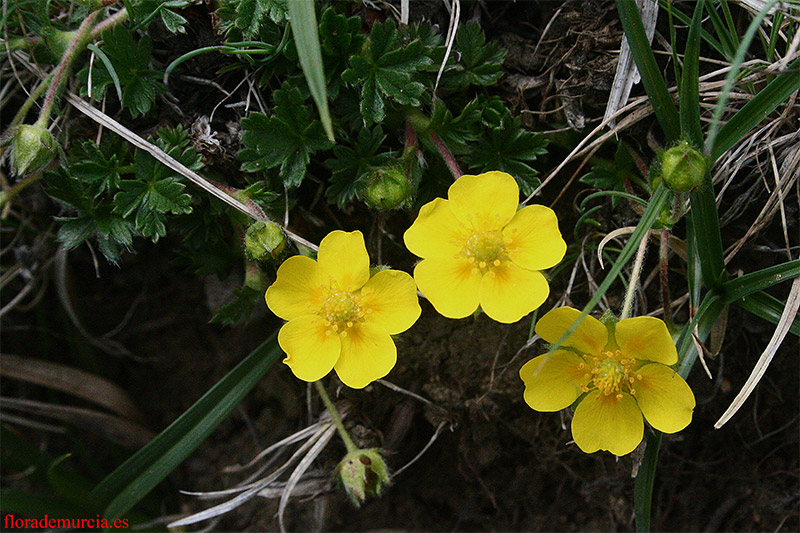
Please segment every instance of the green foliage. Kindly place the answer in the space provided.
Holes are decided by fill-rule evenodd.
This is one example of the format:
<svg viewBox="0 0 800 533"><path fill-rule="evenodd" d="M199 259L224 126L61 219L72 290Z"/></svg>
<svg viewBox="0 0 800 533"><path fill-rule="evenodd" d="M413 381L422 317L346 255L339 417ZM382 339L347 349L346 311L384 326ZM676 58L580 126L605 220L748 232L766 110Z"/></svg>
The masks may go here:
<svg viewBox="0 0 800 533"><path fill-rule="evenodd" d="M390 152L378 153L386 137L380 126L376 126L372 129L360 129L357 136L351 146L341 145L334 146L332 150L334 157L326 161L326 165L332 172L331 182L327 190L327 196L341 207L355 198L357 194L359 181L371 168L381 166L396 158L396 153Z"/></svg>
<svg viewBox="0 0 800 533"><path fill-rule="evenodd" d="M227 4L234 4L234 10L235 14L234 23L236 28L238 28L246 39L252 39L257 37L263 24L270 21L276 24L284 23L287 19L288 9L288 0L239 0L236 2L224 2Z"/></svg>
<svg viewBox="0 0 800 533"><path fill-rule="evenodd" d="M488 86L497 82L503 76L502 65L506 52L496 43L486 43L485 36L478 23L473 20L461 25L456 33L455 48L459 52L460 57L457 63L445 71L442 80L442 85L457 88L463 88L472 85Z"/></svg>
<svg viewBox="0 0 800 533"><path fill-rule="evenodd" d="M400 105L421 106L425 86L414 78L416 74L432 63L431 59L424 53L424 45L418 38L406 45L402 45L396 24L392 19L383 23L373 23L369 38L364 45L361 53L350 58L349 67L342 75L342 79L352 85L360 86L361 94L361 111L364 125L369 126L384 120L386 113L385 97Z"/></svg>
<svg viewBox="0 0 800 533"><path fill-rule="evenodd" d="M540 183L538 176L538 171L533 168L529 164L539 156L545 154L547 142L543 136L524 130L520 119L507 117L502 122L499 128L489 130L479 138L477 143L464 158L470 168L478 172L497 170L507 172L516 178L524 195L530 195Z"/></svg>
<svg viewBox="0 0 800 533"><path fill-rule="evenodd" d="M188 6L191 2L188 0L134 0L129 3L131 10L131 17L138 28L146 25L158 15L167 30L173 33L186 33L185 27L188 22L183 16L172 10L175 9L182 9Z"/></svg>
<svg viewBox="0 0 800 533"><path fill-rule="evenodd" d="M242 142L245 147L238 155L242 162L242 170L249 172L259 172L271 168L280 167L280 175L285 186L290 188L298 186L303 180L311 155L317 151L330 148L332 144L325 134L321 122L312 118L311 112L304 103L299 89L286 86L274 92L275 103L272 115L268 117L261 113L254 113L242 120L243 133Z"/></svg>
<svg viewBox="0 0 800 533"><path fill-rule="evenodd" d="M134 117L146 114L151 110L157 96L166 90L160 81L162 74L150 68L152 42L147 35L136 41L132 32L120 24L103 33L103 45L101 49L113 65L115 74L123 88L122 105ZM101 100L108 86L114 83L113 77L101 61L92 68L91 97ZM88 66L79 73L83 94L87 95L89 68Z"/></svg>
<svg viewBox="0 0 800 533"><path fill-rule="evenodd" d="M256 290L247 286L234 289L235 299L231 302L219 308L216 314L212 317L211 322L232 326L249 318L257 304L263 304L264 290Z"/></svg>

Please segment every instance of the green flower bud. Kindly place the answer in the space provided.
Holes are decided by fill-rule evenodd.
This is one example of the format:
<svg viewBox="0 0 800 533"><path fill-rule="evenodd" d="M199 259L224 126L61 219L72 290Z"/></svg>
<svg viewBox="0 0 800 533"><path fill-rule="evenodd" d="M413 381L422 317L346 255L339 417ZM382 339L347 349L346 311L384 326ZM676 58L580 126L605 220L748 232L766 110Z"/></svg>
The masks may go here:
<svg viewBox="0 0 800 533"><path fill-rule="evenodd" d="M686 141L682 141L659 156L661 167L661 176L666 186L673 190L681 192L690 192L701 184L708 168L708 163L701 153L696 150Z"/></svg>
<svg viewBox="0 0 800 533"><path fill-rule="evenodd" d="M403 207L413 194L412 187L402 167L398 165L393 166L373 168L369 172L359 193L359 198L370 207L381 210L389 210Z"/></svg>
<svg viewBox="0 0 800 533"><path fill-rule="evenodd" d="M45 128L35 125L20 125L12 135L11 146L11 167L14 174L20 175L40 169L52 161L57 152L57 144L50 132Z"/></svg>
<svg viewBox="0 0 800 533"><path fill-rule="evenodd" d="M354 505L358 507L365 501L368 496L380 496L385 486L390 485L391 481L387 468L380 454L380 449L357 450L347 454L337 467L337 474L344 488Z"/></svg>
<svg viewBox="0 0 800 533"><path fill-rule="evenodd" d="M256 260L261 260L274 259L280 256L284 249L286 244L286 238L280 226L270 222L256 221L247 228L245 235L245 250L249 257Z"/></svg>

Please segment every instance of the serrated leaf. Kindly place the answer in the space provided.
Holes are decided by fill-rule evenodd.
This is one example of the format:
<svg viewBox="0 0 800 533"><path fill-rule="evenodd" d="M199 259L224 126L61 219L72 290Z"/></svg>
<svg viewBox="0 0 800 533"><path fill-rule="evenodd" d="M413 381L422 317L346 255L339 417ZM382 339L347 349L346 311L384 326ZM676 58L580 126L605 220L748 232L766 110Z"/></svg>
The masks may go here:
<svg viewBox="0 0 800 533"><path fill-rule="evenodd" d="M333 147L334 157L325 162L326 166L331 169L332 175L326 193L327 198L341 207L356 197L359 179L372 167L382 166L397 158L395 153L378 153L386 137L379 125L372 129L360 129L356 141L352 143L352 147L341 144Z"/></svg>
<svg viewBox="0 0 800 533"><path fill-rule="evenodd" d="M186 33L185 26L188 22L187 19L171 10L165 9L161 9L161 19L168 31L175 34L178 33Z"/></svg>
<svg viewBox="0 0 800 533"><path fill-rule="evenodd" d="M523 194L530 195L540 183L538 172L527 163L546 153L545 147L547 143L543 136L527 131L523 129L519 118L504 120L500 128L490 130L480 138L477 144L464 156L469 168L484 172L492 170L498 170L506 172L515 177Z"/></svg>
<svg viewBox="0 0 800 533"><path fill-rule="evenodd" d="M415 40L404 46L399 38L395 22L391 19L383 23L373 23L369 39L365 43L360 54L352 57L349 62L350 66L342 75L342 79L350 85L361 86L361 109L363 121L366 126L381 122L385 116L384 96L401 105L420 106L425 87L422 83L413 80L413 75L431 64L432 60L425 53L425 48L420 40Z"/></svg>
<svg viewBox="0 0 800 533"><path fill-rule="evenodd" d="M479 24L473 20L459 26L456 36L454 49L458 54L458 59L452 67L448 67L443 74L441 84L448 87L461 88L473 85L487 86L496 83L503 75L502 65L506 52L496 43L486 43L486 38Z"/></svg>
<svg viewBox="0 0 800 533"><path fill-rule="evenodd" d="M458 117L454 117L444 102L437 98L434 102L430 123L429 130L438 134L452 152L457 155L465 154L471 149L469 143L473 142L480 137L482 111L481 102L477 99L470 101L462 110Z"/></svg>
<svg viewBox="0 0 800 533"><path fill-rule="evenodd" d="M57 219L62 224L57 233L57 238L67 250L73 249L92 235L96 228L95 220L90 216L85 215L77 217L68 217Z"/></svg>
<svg viewBox="0 0 800 533"><path fill-rule="evenodd" d="M337 58L345 58L357 53L365 38L360 32L362 19L356 16L348 17L336 12L334 8L330 7L323 12L320 20L319 29L320 42L322 50L325 55Z"/></svg>
<svg viewBox="0 0 800 533"><path fill-rule="evenodd" d="M242 162L242 170L249 172L258 172L271 168L280 167L280 176L286 187L294 187L300 184L305 176L305 171L310 159L310 155L317 151L330 148L332 144L325 134L319 120L312 120L308 109L303 103L299 89L285 87L274 92L275 106L271 117L255 112L241 121L243 130L242 143L245 147L238 155Z"/></svg>
<svg viewBox="0 0 800 533"><path fill-rule="evenodd" d="M287 20L288 8L288 0L239 0L236 6L236 16L234 22L235 26L241 30L242 34L245 38L250 39L257 37L262 24L269 20L277 24L283 23Z"/></svg>
<svg viewBox="0 0 800 533"><path fill-rule="evenodd" d="M134 116L143 115L151 109L157 95L166 91L160 80L162 74L149 69L151 57L151 42L148 36L142 37L138 42L134 40L133 33L123 25L117 25L103 33L103 51L111 62L123 88L122 105ZM107 87L113 82L103 62L94 65L92 72L92 97L101 99ZM79 75L85 95L89 74L88 66Z"/></svg>
<svg viewBox="0 0 800 533"><path fill-rule="evenodd" d="M96 198L101 194L116 188L120 179L120 164L116 154L112 153L108 156L93 142L84 142L75 148L73 152L75 161L69 165L70 174L87 185L87 192Z"/></svg>
<svg viewBox="0 0 800 533"><path fill-rule="evenodd" d="M81 182L72 176L64 168L60 168L55 171L46 173L47 193L58 202L66 207L76 210L82 213L86 213L92 211L92 205L90 200L85 192Z"/></svg>

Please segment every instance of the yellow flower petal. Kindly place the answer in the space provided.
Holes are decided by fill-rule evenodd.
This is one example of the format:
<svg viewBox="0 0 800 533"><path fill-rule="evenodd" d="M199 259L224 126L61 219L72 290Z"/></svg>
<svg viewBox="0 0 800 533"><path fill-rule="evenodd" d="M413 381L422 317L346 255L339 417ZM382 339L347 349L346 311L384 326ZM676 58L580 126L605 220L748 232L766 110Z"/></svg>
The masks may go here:
<svg viewBox="0 0 800 533"><path fill-rule="evenodd" d="M429 258L420 262L414 269L414 278L419 289L439 313L448 318L463 318L473 313L478 308L481 275L477 268L463 258Z"/></svg>
<svg viewBox="0 0 800 533"><path fill-rule="evenodd" d="M361 306L366 312L366 320L370 323L376 324L382 327L390 334L398 334L408 329L414 324L421 314L421 309L419 305L416 285L412 277L406 273L394 270L385 270L379 272L368 281L361 290Z"/></svg>
<svg viewBox="0 0 800 533"><path fill-rule="evenodd" d="M546 299L549 294L549 286L543 275L537 271L523 269L511 262L507 262L498 266L483 276L480 286L480 303L483 310L490 318L503 323L513 323L540 306Z"/></svg>
<svg viewBox="0 0 800 533"><path fill-rule="evenodd" d="M450 186L448 193L451 209L459 221L473 228L486 231L501 230L514 216L517 211L519 200L519 188L513 177L503 172L493 171L478 175L463 175Z"/></svg>
<svg viewBox="0 0 800 533"><path fill-rule="evenodd" d="M271 311L284 320L291 320L303 315L315 313L319 302L330 281L316 261L304 256L294 256L289 258L278 268L276 281L267 290L265 294L266 302Z"/></svg>
<svg viewBox="0 0 800 533"><path fill-rule="evenodd" d="M508 225L503 229L503 235L507 242L506 246L511 260L521 267L532 270L543 270L554 266L559 263L564 256L567 247L558 228L558 221L554 212L549 208L539 205L531 205L519 210Z"/></svg>
<svg viewBox="0 0 800 533"><path fill-rule="evenodd" d="M618 346L625 357L658 362L667 365L671 365L677 363L677 353L675 345L664 322L657 318L643 316L622 320L616 324L615 335Z"/></svg>
<svg viewBox="0 0 800 533"><path fill-rule="evenodd" d="M338 335L327 333L328 328L321 317L314 315L306 315L292 320L283 326L279 332L278 337L279 344L287 355L283 362L289 366L296 377L305 381L312 382L320 379L330 372L340 355L341 347Z"/></svg>
<svg viewBox="0 0 800 533"><path fill-rule="evenodd" d="M341 345L341 354L334 368L341 381L351 388L360 389L365 387L374 381L387 375L396 364L396 348L389 334L379 326L363 323L352 328L340 335Z"/></svg>
<svg viewBox="0 0 800 533"><path fill-rule="evenodd" d="M362 287L368 280L370 276L369 268L370 262L366 249L363 236L360 231L348 232L337 230L330 233L321 241L318 254L318 262L326 274L334 281L339 289L352 292Z"/></svg>
<svg viewBox="0 0 800 533"><path fill-rule="evenodd" d="M451 257L460 252L467 238L466 231L450 209L449 201L441 198L437 198L422 207L416 219L409 229L404 234L404 242L409 251L422 258L435 257Z"/></svg>
<svg viewBox="0 0 800 533"><path fill-rule="evenodd" d="M598 320L590 316L586 316L576 329L562 345L572 347L583 353L598 355L606 345L608 338L607 328ZM581 311L568 307L560 307L552 310L539 319L535 327L535 332L546 341L550 343L556 343L579 316Z"/></svg>
<svg viewBox="0 0 800 533"><path fill-rule="evenodd" d="M642 416L634 398L628 394L623 394L622 400L617 400L615 395L606 396L597 391L588 394L579 404L575 411L572 423L572 435L579 448L586 453L592 453L599 450L606 450L618 456L626 455L634 450L642 440L644 428Z"/></svg>
<svg viewBox="0 0 800 533"><path fill-rule="evenodd" d="M642 376L642 380L634 384L636 392L634 396L648 423L656 429L665 433L674 433L682 430L691 422L693 411L696 404L694 395L691 389L681 376L673 369L658 363L650 363L640 368L637 373Z"/></svg>
<svg viewBox="0 0 800 533"><path fill-rule="evenodd" d="M532 409L543 412L549 412L558 411L569 406L579 397L582 392L581 386L589 382L581 357L572 352L557 350L548 357L546 354L537 357L523 365L519 372L520 377L525 384L524 400Z"/></svg>

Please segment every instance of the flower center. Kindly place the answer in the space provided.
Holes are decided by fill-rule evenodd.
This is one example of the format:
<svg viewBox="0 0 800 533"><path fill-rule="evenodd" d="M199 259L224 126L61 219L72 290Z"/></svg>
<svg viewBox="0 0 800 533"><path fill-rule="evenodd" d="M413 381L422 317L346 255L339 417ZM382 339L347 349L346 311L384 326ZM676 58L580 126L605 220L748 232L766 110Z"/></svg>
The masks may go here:
<svg viewBox="0 0 800 533"><path fill-rule="evenodd" d="M508 255L504 238L501 230L474 230L463 243L462 249L460 255L467 257L469 262L473 265L473 270L483 274L489 272L491 273L494 268L499 266L508 260Z"/></svg>
<svg viewBox="0 0 800 533"><path fill-rule="evenodd" d="M591 380L588 385L582 387L584 391L599 390L604 396L615 395L617 401L622 400L624 392L635 396L636 390L634 386L635 382L642 379L641 374L636 373L634 367L635 359L625 359L619 350L612 351L604 350L598 356L583 354L584 361L579 368L586 368L587 372L584 377Z"/></svg>
<svg viewBox="0 0 800 533"><path fill-rule="evenodd" d="M365 313L360 304L360 296L347 291L339 291L331 289L322 303L320 315L325 319L326 326L328 326L327 335L338 333L342 335L346 335L348 330L356 324L363 322Z"/></svg>

